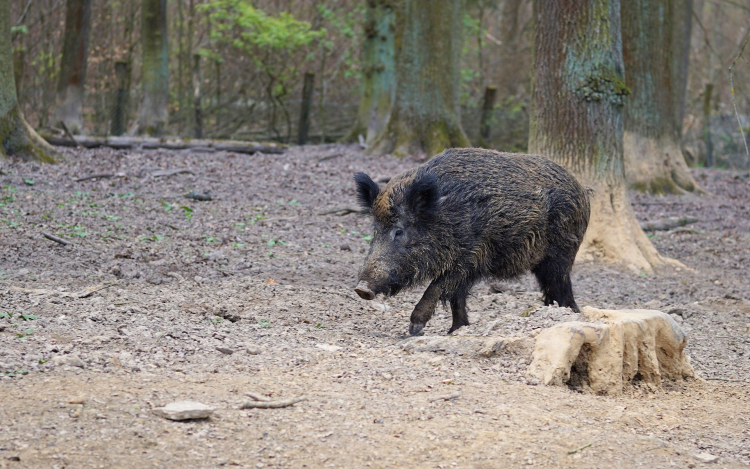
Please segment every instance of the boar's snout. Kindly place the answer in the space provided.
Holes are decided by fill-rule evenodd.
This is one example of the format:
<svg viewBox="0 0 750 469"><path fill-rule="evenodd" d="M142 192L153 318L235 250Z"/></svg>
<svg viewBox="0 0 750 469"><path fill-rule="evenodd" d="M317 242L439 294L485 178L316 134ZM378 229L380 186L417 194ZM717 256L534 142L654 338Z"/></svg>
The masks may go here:
<svg viewBox="0 0 750 469"><path fill-rule="evenodd" d="M363 299L368 300L372 300L375 298L375 294L370 288L366 281L362 280L358 284L355 288L355 292Z"/></svg>

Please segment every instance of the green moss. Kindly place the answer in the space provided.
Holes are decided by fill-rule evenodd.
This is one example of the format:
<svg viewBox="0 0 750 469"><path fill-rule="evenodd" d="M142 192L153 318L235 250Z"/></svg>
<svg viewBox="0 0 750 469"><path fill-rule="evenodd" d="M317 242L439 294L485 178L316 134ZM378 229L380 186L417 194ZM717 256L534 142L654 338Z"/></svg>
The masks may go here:
<svg viewBox="0 0 750 469"><path fill-rule="evenodd" d="M604 68L585 77L582 84L575 90L585 101L597 101L608 100L613 104L620 106L624 105L624 100L631 92L630 88L626 85L625 81L610 68Z"/></svg>

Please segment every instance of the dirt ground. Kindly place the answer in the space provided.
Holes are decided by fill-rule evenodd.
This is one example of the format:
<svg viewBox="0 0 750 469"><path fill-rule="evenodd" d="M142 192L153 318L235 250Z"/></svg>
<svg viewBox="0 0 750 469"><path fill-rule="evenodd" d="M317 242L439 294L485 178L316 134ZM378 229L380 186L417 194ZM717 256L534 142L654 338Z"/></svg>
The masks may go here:
<svg viewBox="0 0 750 469"><path fill-rule="evenodd" d="M687 351L700 380L664 383L661 389L636 383L620 397L594 396L577 389L538 386L524 376L529 361L504 355L475 357L444 350L416 352L408 347L408 317L421 292L415 290L384 301L364 302L352 290L369 241L370 221L359 214L322 213L354 204L353 172L364 170L374 177L389 176L415 165L417 160L368 159L354 146L330 145L295 148L280 156L162 151L64 150L65 162L52 166L0 160L0 467L448 467L708 467L707 455L718 457L711 467L750 466L750 238L750 180L747 173L699 169L693 175L710 194L702 197L631 197L640 220L689 215L700 221L683 229L651 237L659 252L682 261L685 267L640 274L597 263L580 263L574 267L573 282L578 304L603 308L649 308L671 313L688 335ZM565 308L544 308L531 276L495 285L478 284L469 300L471 325L455 335L469 337L530 335L573 314ZM151 410L176 400L196 400L217 409L210 419L176 422L157 417ZM308 399L288 408L239 410L249 391L275 400L303 396ZM445 335L451 315L442 308L425 329L427 336ZM42 231L76 243L67 247L42 237ZM209 191L212 201L198 201L184 196ZM95 173L111 176L78 181Z"/></svg>

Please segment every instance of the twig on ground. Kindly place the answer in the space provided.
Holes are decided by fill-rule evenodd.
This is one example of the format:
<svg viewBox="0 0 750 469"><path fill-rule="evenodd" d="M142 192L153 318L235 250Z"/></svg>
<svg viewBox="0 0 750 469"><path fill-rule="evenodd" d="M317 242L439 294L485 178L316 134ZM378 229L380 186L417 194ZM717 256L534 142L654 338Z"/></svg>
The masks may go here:
<svg viewBox="0 0 750 469"><path fill-rule="evenodd" d="M247 409L254 408L269 409L282 408L291 406L299 402L306 400L306 397L298 397L284 400L276 401L250 401L243 403L240 407L240 409Z"/></svg>
<svg viewBox="0 0 750 469"><path fill-rule="evenodd" d="M80 144L69 130L67 126L64 121L60 121L59 123L67 137L74 143L76 148L82 148L84 147Z"/></svg>
<svg viewBox="0 0 750 469"><path fill-rule="evenodd" d="M51 295L58 295L63 297L80 298L85 298L98 291L108 288L117 284L119 282L112 282L110 283L105 283L92 286L78 292L68 293L70 292L62 292L53 290L41 289L29 289L21 287L12 286L11 289L23 292L24 293L31 293Z"/></svg>
<svg viewBox="0 0 750 469"><path fill-rule="evenodd" d="M666 231L694 223L698 221L697 217L688 216L683 217L671 217L648 222L641 222L641 228L645 231Z"/></svg>
<svg viewBox="0 0 750 469"><path fill-rule="evenodd" d="M339 153L340 154L336 154L323 157L316 160L317 163L321 162L339 157L343 156L343 154Z"/></svg>
<svg viewBox="0 0 750 469"><path fill-rule="evenodd" d="M53 241L63 245L73 245L74 243L72 242L56 236L42 231L42 235L46 238Z"/></svg>
<svg viewBox="0 0 750 469"><path fill-rule="evenodd" d="M388 183L391 179L391 177L389 176L380 176L376 177L375 181L379 183Z"/></svg>
<svg viewBox="0 0 750 469"><path fill-rule="evenodd" d="M461 396L461 392L456 392L446 396L443 396L431 399L430 402L441 401L439 400L447 401L455 399Z"/></svg>
<svg viewBox="0 0 750 469"><path fill-rule="evenodd" d="M74 181L76 182L80 182L92 179L101 178L105 178L120 177L124 177L124 175L118 175L111 173L104 173L100 174L95 174L75 179Z"/></svg>
<svg viewBox="0 0 750 469"><path fill-rule="evenodd" d="M190 174L196 174L192 170L186 169L173 169L171 170L159 170L151 172L151 176L155 177L170 176L183 173Z"/></svg>
<svg viewBox="0 0 750 469"><path fill-rule="evenodd" d="M578 452L588 447L592 446L593 442L590 442L578 448L568 451L568 454L573 454Z"/></svg>
<svg viewBox="0 0 750 469"><path fill-rule="evenodd" d="M340 217L352 213L357 213L361 212L361 209L357 207L347 206L348 207L343 207L332 209L327 211L321 212L317 215L325 215L334 214L338 213Z"/></svg>
<svg viewBox="0 0 750 469"><path fill-rule="evenodd" d="M245 395L251 398L255 401L268 402L270 402L270 399L260 394L250 392L246 392Z"/></svg>

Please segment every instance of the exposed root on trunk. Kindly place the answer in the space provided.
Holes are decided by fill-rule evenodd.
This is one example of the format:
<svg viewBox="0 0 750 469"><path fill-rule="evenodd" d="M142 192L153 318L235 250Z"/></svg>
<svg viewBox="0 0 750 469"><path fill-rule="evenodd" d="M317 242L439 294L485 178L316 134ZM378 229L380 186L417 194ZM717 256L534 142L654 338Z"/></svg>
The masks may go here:
<svg viewBox="0 0 750 469"><path fill-rule="evenodd" d="M468 139L459 123L452 123L445 120L439 121L429 121L418 119L401 119L398 112L394 112L384 132L379 135L367 150L367 154L375 156L390 154L399 157L404 157L408 155L415 155L431 157L449 148L466 147L470 146Z"/></svg>
<svg viewBox="0 0 750 469"><path fill-rule="evenodd" d="M56 159L60 154L48 143L39 136L33 128L26 121L17 104L4 115L0 117L0 157L4 157L17 156L24 160L31 161L37 161L45 163L56 163Z"/></svg>
<svg viewBox="0 0 750 469"><path fill-rule="evenodd" d="M659 254L641 228L635 217L624 186L612 186L601 185L597 187L591 201L591 215L589 225L582 245L578 253L577 260L603 260L608 262L622 264L636 273L646 272L650 273L655 268L669 265L677 267L684 267L680 262L663 256Z"/></svg>
<svg viewBox="0 0 750 469"><path fill-rule="evenodd" d="M629 187L640 192L661 195L667 194L704 193L690 173L679 145L669 139L663 139L659 140L638 135L632 132L624 132L624 156L626 175Z"/></svg>

